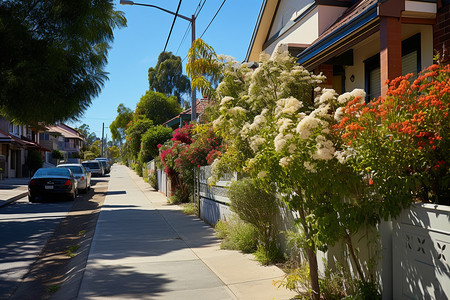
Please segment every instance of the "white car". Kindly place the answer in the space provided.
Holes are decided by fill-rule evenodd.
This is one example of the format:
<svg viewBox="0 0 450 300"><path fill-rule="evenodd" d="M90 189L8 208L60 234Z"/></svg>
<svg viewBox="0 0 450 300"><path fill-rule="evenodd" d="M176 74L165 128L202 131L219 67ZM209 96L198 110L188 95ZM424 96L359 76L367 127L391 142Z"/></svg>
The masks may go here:
<svg viewBox="0 0 450 300"><path fill-rule="evenodd" d="M71 170L75 178L78 182L78 190L80 190L84 193L86 193L91 187L91 172L86 169L82 164L63 164L56 166L59 168L67 168Z"/></svg>

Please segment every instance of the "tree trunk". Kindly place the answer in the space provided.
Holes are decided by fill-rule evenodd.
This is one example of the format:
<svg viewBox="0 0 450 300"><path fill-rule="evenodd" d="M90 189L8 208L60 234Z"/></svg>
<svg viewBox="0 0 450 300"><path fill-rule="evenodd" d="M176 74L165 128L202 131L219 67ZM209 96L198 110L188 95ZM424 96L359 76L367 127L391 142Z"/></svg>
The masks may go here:
<svg viewBox="0 0 450 300"><path fill-rule="evenodd" d="M315 250L312 247L308 246L306 250L306 252L308 260L310 272L310 278L312 290L311 297L311 299L318 300L320 299L320 295L319 278L318 269L317 258Z"/></svg>
<svg viewBox="0 0 450 300"><path fill-rule="evenodd" d="M357 259L353 246L350 234L347 232L346 231L345 240L347 245L351 256L361 280L364 282L366 281L360 264L358 260Z"/></svg>

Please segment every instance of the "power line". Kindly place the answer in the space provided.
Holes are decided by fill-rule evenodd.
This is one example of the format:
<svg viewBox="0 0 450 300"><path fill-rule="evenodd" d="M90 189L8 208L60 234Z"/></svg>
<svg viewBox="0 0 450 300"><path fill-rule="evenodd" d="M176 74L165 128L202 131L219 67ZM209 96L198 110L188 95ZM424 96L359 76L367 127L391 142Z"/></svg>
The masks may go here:
<svg viewBox="0 0 450 300"><path fill-rule="evenodd" d="M202 9L206 2L206 0L204 0L203 3L195 16L197 19L197 17L200 13ZM200 0L199 5L200 7L200 4L201 0Z"/></svg>
<svg viewBox="0 0 450 300"><path fill-rule="evenodd" d="M200 37L201 39L205 33L208 29L211 24L214 20L217 15L226 1L227 0L224 0L214 16L204 31Z"/></svg>
<svg viewBox="0 0 450 300"><path fill-rule="evenodd" d="M178 12L182 2L182 0L180 0L174 17L170 31L167 39L165 45L163 52L167 51L166 50L167 45L171 35L174 25L178 15Z"/></svg>
<svg viewBox="0 0 450 300"><path fill-rule="evenodd" d="M201 0L200 0L195 11L193 15L194 15L194 19L198 19L197 18L206 2L206 0ZM175 53L175 55L176 55L184 42L187 36L188 31L192 24L190 23L189 23L182 39ZM201 2L203 1L203 3Z"/></svg>
<svg viewBox="0 0 450 300"><path fill-rule="evenodd" d="M181 42L180 43L175 53L175 55L177 54L181 46L184 42L187 36L187 34L189 30L189 29L191 26L191 22L189 22L189 23L186 30Z"/></svg>

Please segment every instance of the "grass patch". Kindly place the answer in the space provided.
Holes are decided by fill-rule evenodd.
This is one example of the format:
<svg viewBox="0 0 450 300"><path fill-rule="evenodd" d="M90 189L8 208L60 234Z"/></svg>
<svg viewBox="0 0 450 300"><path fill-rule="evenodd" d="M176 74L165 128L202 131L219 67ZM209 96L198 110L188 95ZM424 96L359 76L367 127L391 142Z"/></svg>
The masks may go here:
<svg viewBox="0 0 450 300"><path fill-rule="evenodd" d="M68 256L71 258L75 257L77 254L73 252L76 252L80 247L80 245L78 244L73 246L72 246L67 249L66 254Z"/></svg>
<svg viewBox="0 0 450 300"><path fill-rule="evenodd" d="M86 231L87 230L81 230L80 232L79 230L78 236L82 236L85 235Z"/></svg>
<svg viewBox="0 0 450 300"><path fill-rule="evenodd" d="M186 214L191 215L195 215L196 213L195 209L195 205L192 201L191 203L187 203L184 205L183 206L182 211Z"/></svg>
<svg viewBox="0 0 450 300"><path fill-rule="evenodd" d="M60 287L59 285L53 285L49 287L45 290L49 293L53 293L52 294L56 292Z"/></svg>
<svg viewBox="0 0 450 300"><path fill-rule="evenodd" d="M257 249L257 240L256 231L253 225L246 223L240 219L236 216L232 216L228 221L219 221L215 227L217 236L222 239L221 248L231 250L237 250L241 251L245 253L254 253Z"/></svg>

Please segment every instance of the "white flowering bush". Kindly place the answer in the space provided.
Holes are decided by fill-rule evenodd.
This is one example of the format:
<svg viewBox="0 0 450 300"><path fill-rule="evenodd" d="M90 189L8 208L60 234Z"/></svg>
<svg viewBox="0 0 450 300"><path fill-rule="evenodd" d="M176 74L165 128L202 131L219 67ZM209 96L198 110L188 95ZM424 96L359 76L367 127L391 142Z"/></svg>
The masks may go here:
<svg viewBox="0 0 450 300"><path fill-rule="evenodd" d="M213 122L214 129L224 138L226 150L220 159L213 164L213 174L230 171L237 171L251 176L263 188L275 183L287 206L297 217L296 222L299 226L303 235L305 255L309 261L313 290L319 292L316 253L317 248L324 249L329 245L344 237L351 242L350 235L359 228L364 221L364 213L352 212L353 203L344 199L351 199L356 192L360 177L345 163L351 154L341 146L341 137L334 133L333 126L339 123L343 113L342 109L350 99L363 96L361 89L338 97L334 90L317 87L325 78L322 74L314 75L296 63L294 59L287 52L276 52L271 58L265 54L261 54L259 67L253 71L246 66L231 65L225 68L223 81L218 86L217 93L219 100L218 115Z"/></svg>

